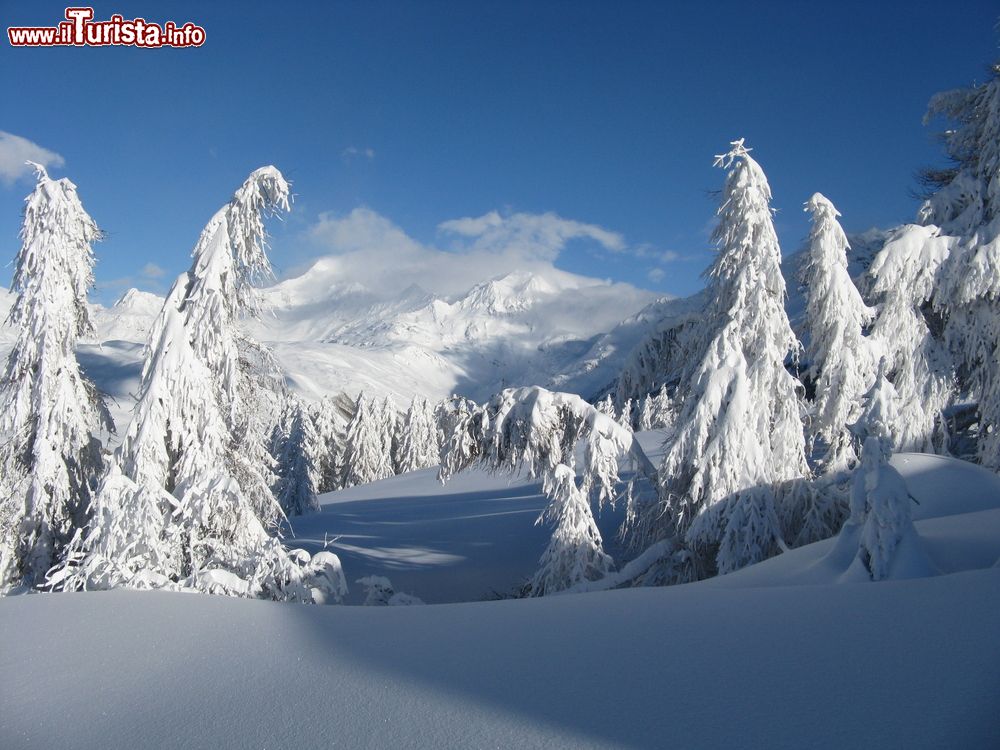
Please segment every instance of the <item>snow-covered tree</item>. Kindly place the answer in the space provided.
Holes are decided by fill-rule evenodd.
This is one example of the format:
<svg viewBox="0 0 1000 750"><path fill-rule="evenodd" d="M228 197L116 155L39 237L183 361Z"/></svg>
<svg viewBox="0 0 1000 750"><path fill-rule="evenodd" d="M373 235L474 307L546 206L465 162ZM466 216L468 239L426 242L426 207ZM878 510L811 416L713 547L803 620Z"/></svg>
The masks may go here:
<svg viewBox="0 0 1000 750"><path fill-rule="evenodd" d="M375 402L369 399L362 393L357 398L354 417L347 429L343 458L343 486L348 487L365 484L392 476L394 473L389 452L389 442L385 433L386 425L383 419L383 409Z"/></svg>
<svg viewBox="0 0 1000 750"><path fill-rule="evenodd" d="M316 477L316 491L321 494L341 489L342 474L340 466L342 456L343 440L335 404L331 398L325 396L313 409L311 415L317 438Z"/></svg>
<svg viewBox="0 0 1000 750"><path fill-rule="evenodd" d="M851 536L852 526L859 532L857 557L874 581L888 576L897 548L905 535L916 535L911 519L910 496L902 477L888 462L892 452L893 436L891 426L897 417L899 403L896 390L886 377L886 363L883 358L874 384L864 397L864 410L853 429L862 445L860 462L855 471L851 495L851 513L845 533Z"/></svg>
<svg viewBox="0 0 1000 750"><path fill-rule="evenodd" d="M287 516L294 516L318 510L317 487L319 480L319 439L307 409L299 399L293 399L279 427L275 450L278 476L275 493L279 504Z"/></svg>
<svg viewBox="0 0 1000 750"><path fill-rule="evenodd" d="M396 465L394 459L398 452L396 441L398 434L398 413L387 395L380 404L372 402L373 415L376 422L380 426L379 433L382 450L385 455L392 470L392 474L396 474Z"/></svg>
<svg viewBox="0 0 1000 750"><path fill-rule="evenodd" d="M439 449L439 464L443 464L447 451L457 451L464 456L471 456L477 448L472 444L473 436L468 432L469 421L479 410L478 405L472 400L457 396L453 396L440 402L435 407L435 411Z"/></svg>
<svg viewBox="0 0 1000 750"><path fill-rule="evenodd" d="M425 603L417 597L403 592L396 592L392 583L387 577L372 575L359 579L355 582L362 586L366 594L364 606L406 606L421 605Z"/></svg>
<svg viewBox="0 0 1000 750"><path fill-rule="evenodd" d="M100 230L82 206L74 184L67 179L52 180L41 165L35 165L38 182L26 202L12 284L16 296L7 321L18 330L0 384L0 564L0 593L18 585L35 586L43 583L48 570L57 563L75 530L86 522L92 492L102 468L101 448L94 434L112 427L107 411L94 385L82 375L74 351L78 337L93 330L86 293L93 284L93 242L100 238Z"/></svg>
<svg viewBox="0 0 1000 750"><path fill-rule="evenodd" d="M873 355L863 332L876 313L865 304L848 271L847 257L848 241L837 219L840 214L828 199L816 192L806 204L806 210L813 216L808 252L801 279L805 286L807 326L809 334L806 355L809 366L808 375L816 381L814 413L809 428L809 437L826 447L822 461L823 470L828 473L846 470L857 460L849 425L856 421L860 412L860 399L871 383L874 372Z"/></svg>
<svg viewBox="0 0 1000 750"><path fill-rule="evenodd" d="M644 431L652 430L653 425L653 398L650 394L642 397L638 420L638 431Z"/></svg>
<svg viewBox="0 0 1000 750"><path fill-rule="evenodd" d="M771 194L764 172L739 140L732 143L731 151L716 158L716 165L728 169L715 237L720 251L708 272L710 302L702 334L707 343L705 354L689 381L682 384L685 407L659 469L661 501L635 516L632 532L647 544L672 536L690 546L693 567L684 575L698 577L716 571L723 574L772 555L783 541L786 526L791 526L800 512L803 478L807 475L798 383L785 368L786 357L796 353L799 346L784 310L785 286L780 267L780 251L769 205Z"/></svg>
<svg viewBox="0 0 1000 750"><path fill-rule="evenodd" d="M652 397L651 418L651 424L653 429L661 429L673 426L676 418L676 408L674 403L668 393L665 383L660 388L656 396Z"/></svg>
<svg viewBox="0 0 1000 750"><path fill-rule="evenodd" d="M191 588L211 593L304 601L339 599L345 588L337 556L324 552L312 559L302 550L288 550L271 533L283 515L263 472L249 463L248 456L266 452L266 446L247 443L264 437L251 418L257 399L246 365L245 340L235 325L239 317L257 312L254 283L271 271L264 247L264 215L288 208L288 185L276 168L268 166L253 172L233 197L207 224L194 250L192 268L177 279L152 330L137 405L117 457L117 465L105 476L94 503L94 519L87 533L76 537L66 567L53 578L62 588L154 587Z"/></svg>
<svg viewBox="0 0 1000 750"><path fill-rule="evenodd" d="M943 265L934 298L935 309L946 317L945 333L960 374L964 391L980 405L979 454L982 464L1000 471L1000 287L1000 63L994 65L989 80L981 85L938 94L931 101L928 116L944 116L953 125L941 136L953 168L929 173L928 185L939 189L921 206L920 223L939 226L942 234L953 238L950 254Z"/></svg>
<svg viewBox="0 0 1000 750"><path fill-rule="evenodd" d="M618 424L632 430L634 405L632 398L627 398L623 404L617 418Z"/></svg>
<svg viewBox="0 0 1000 750"><path fill-rule="evenodd" d="M443 480L473 465L493 471L540 477L550 504L536 522L551 522L556 527L528 589L531 595L540 596L606 576L614 562L603 550L602 540L590 507L592 496L599 504L613 499L620 461L629 456L646 476L654 478L656 473L630 431L577 396L534 387L504 390L484 406L468 413L454 430L444 452L440 475ZM577 456L581 457L583 465L577 466Z"/></svg>
<svg viewBox="0 0 1000 750"><path fill-rule="evenodd" d="M948 257L955 239L940 235L938 228L907 225L894 232L868 270L872 279L871 292L878 304L878 312L870 336L878 353L887 358L888 376L898 393L899 405L895 422L889 425L896 451L934 452L941 447L943 412L952 396L954 379L951 358L943 342L933 335L924 312L934 292L938 270Z"/></svg>
<svg viewBox="0 0 1000 750"><path fill-rule="evenodd" d="M614 419L616 412L612 396L609 392L605 397L596 404L595 408L600 412Z"/></svg>
<svg viewBox="0 0 1000 750"><path fill-rule="evenodd" d="M436 420L432 409L426 399L414 397L405 415L400 421L399 455L396 467L397 473L404 473L437 465L439 461L439 449Z"/></svg>

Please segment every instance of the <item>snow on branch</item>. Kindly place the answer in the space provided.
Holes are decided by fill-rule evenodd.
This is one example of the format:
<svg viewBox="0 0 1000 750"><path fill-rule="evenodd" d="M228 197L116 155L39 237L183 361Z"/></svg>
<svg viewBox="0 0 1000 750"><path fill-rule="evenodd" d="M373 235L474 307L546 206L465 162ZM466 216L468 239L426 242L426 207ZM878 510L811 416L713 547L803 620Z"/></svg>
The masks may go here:
<svg viewBox="0 0 1000 750"><path fill-rule="evenodd" d="M590 504L592 496L600 503L612 501L622 459L630 459L640 473L655 482L656 472L630 430L575 395L532 387L504 390L485 405L468 411L461 416L446 444L439 476L442 481L474 465L490 471L541 477L544 491L551 502L537 521L552 523L555 528L538 570L529 585L530 595L539 596L607 576L614 562L605 554Z"/></svg>

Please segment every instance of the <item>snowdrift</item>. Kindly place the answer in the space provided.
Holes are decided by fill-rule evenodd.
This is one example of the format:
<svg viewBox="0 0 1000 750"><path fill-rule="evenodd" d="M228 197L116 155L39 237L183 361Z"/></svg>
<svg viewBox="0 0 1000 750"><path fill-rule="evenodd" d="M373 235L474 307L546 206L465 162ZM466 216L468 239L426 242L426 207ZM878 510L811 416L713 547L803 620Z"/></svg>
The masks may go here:
<svg viewBox="0 0 1000 750"><path fill-rule="evenodd" d="M318 607L157 592L124 592L21 596L0 603L0 629L9 636L0 649L0 666L6 676L0 713L0 743L6 748L112 748L545 747L927 748L992 746L997 736L996 696L1000 693L1000 659L995 644L1000 627L1000 568L948 576L866 585L777 587L725 590L697 584L666 589L641 589L526 600L418 607Z"/></svg>

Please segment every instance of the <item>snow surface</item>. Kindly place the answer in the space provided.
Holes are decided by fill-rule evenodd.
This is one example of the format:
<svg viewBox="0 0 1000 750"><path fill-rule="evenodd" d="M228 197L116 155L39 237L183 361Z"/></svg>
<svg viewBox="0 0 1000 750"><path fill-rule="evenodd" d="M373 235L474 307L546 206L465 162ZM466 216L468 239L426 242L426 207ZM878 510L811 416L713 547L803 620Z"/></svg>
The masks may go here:
<svg viewBox="0 0 1000 750"><path fill-rule="evenodd" d="M1000 626L1000 568L933 578L862 585L719 589L698 584L512 601L413 607L315 607L177 593L124 591L15 597L0 603L0 629L10 635L0 647L0 667L4 674L0 734L4 748L110 748L543 747L937 748L993 746L1000 726L996 711L1000 669L995 638Z"/></svg>
<svg viewBox="0 0 1000 750"><path fill-rule="evenodd" d="M557 595L534 600L474 601L516 585L533 571L547 534L532 523L545 502L536 483L467 471L442 488L429 469L322 496L323 512L296 519L297 543L340 535L332 546L343 562L354 602L363 598L362 575L386 575L396 590L444 605L399 607L307 606L179 593L115 591L7 597L0 605L0 672L0 746L7 748L258 747L281 748L372 747L738 747L742 748L991 747L1000 733L995 701L1000 693L1000 566L1000 477L964 462L905 453L892 459L915 499L916 528L938 575L873 583L844 580L844 563L829 559L835 539L800 548L733 574L685 586ZM639 435L654 461L663 433ZM615 514L604 514L601 531L614 529Z"/></svg>

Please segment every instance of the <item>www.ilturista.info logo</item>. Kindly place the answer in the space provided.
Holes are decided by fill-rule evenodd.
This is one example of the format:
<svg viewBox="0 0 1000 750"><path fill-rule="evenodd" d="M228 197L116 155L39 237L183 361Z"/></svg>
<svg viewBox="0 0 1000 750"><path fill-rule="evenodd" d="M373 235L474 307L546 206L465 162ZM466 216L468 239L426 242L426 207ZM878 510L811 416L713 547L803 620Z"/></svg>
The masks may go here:
<svg viewBox="0 0 1000 750"><path fill-rule="evenodd" d="M103 46L112 45L146 47L179 47L200 46L204 44L206 37L205 29L190 22L180 25L168 20L163 25L140 18L128 20L118 14L113 14L108 21L93 22L94 10L90 7L69 7L64 10L66 20L52 27L8 27L7 32L11 46Z"/></svg>

